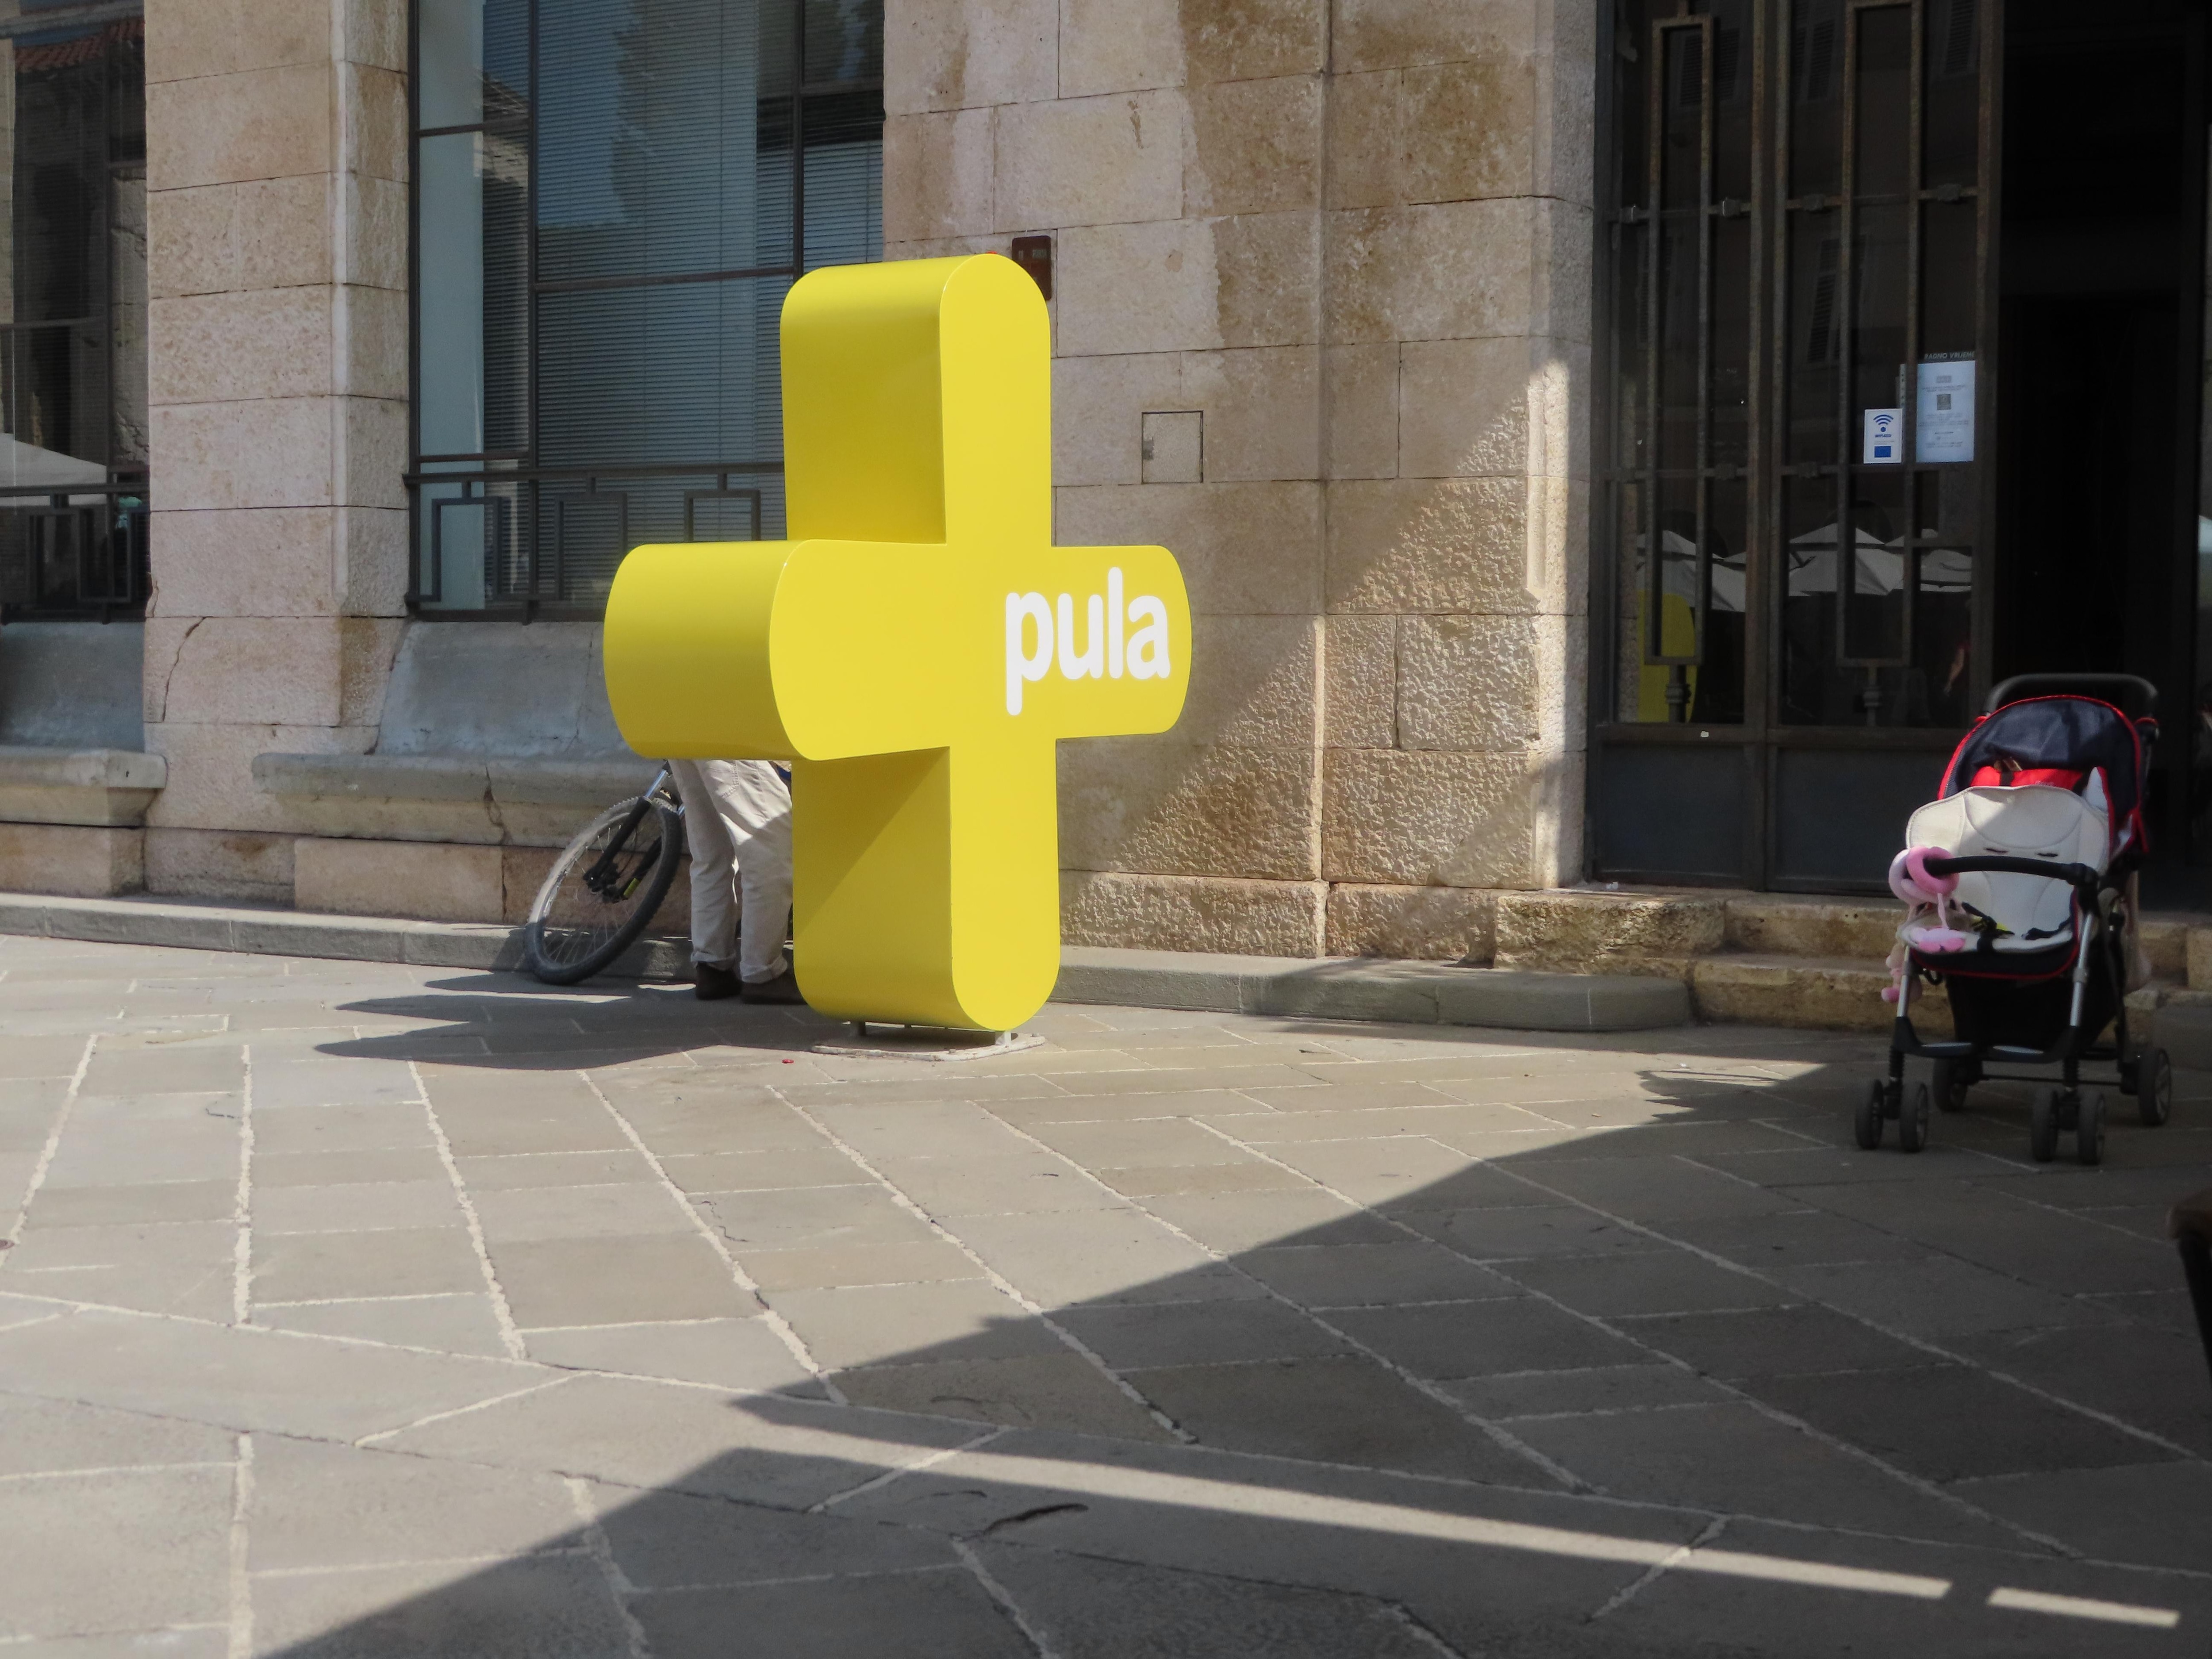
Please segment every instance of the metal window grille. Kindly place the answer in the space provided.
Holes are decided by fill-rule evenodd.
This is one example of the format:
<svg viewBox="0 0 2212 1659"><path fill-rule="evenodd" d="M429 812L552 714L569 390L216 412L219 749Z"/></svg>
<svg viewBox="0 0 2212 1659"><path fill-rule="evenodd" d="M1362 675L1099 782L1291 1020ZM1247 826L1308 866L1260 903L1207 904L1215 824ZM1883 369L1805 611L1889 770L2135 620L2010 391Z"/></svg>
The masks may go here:
<svg viewBox="0 0 2212 1659"><path fill-rule="evenodd" d="M0 258L0 618L107 619L141 615L149 592L143 25L137 4L104 3L52 8L0 21L0 73L10 81L6 252Z"/></svg>

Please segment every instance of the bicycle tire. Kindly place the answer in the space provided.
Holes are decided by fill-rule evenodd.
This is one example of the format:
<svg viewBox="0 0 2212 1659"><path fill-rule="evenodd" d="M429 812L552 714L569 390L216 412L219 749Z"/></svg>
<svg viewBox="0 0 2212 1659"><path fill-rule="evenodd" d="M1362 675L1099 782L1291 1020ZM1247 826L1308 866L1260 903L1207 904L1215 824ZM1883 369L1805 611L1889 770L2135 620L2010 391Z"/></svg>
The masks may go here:
<svg viewBox="0 0 2212 1659"><path fill-rule="evenodd" d="M672 888L684 846L681 817L658 799L634 797L611 805L592 820L562 852L534 899L523 933L526 964L535 977L548 984L575 984L605 969L643 933ZM617 860L614 894L590 890L585 878L611 852ZM642 805L646 810L628 834L623 827ZM658 839L636 846L648 834Z"/></svg>

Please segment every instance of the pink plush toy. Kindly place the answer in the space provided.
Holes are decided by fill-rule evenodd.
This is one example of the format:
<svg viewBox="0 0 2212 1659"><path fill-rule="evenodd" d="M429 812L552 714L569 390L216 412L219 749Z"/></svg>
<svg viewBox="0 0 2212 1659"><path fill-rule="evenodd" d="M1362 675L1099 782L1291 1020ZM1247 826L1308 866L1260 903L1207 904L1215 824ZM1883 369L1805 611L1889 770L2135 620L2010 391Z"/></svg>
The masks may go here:
<svg viewBox="0 0 2212 1659"><path fill-rule="evenodd" d="M1972 936L1948 925L1948 898L1958 888L1957 876L1938 876L1927 868L1928 859L1949 856L1943 848L1914 847L1901 851L1893 861L1888 876L1892 892L1911 910L1929 904L1936 908L1937 925L1933 927L1906 925L1900 935L1908 946L1931 954L1949 954L1965 951L1972 942ZM1896 978L1881 993L1884 1002L1897 1003L1901 997L1905 969L1902 957L1894 959Z"/></svg>

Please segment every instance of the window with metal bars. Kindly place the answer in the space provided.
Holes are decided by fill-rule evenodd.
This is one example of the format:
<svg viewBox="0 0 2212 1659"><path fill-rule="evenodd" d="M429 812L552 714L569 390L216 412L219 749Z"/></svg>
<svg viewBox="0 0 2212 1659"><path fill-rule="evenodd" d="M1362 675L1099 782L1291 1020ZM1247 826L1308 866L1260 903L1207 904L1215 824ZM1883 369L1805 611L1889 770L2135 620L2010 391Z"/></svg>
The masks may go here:
<svg viewBox="0 0 2212 1659"><path fill-rule="evenodd" d="M142 613L148 588L146 163L143 21L128 6L28 3L0 21L0 189L6 191L0 251L0 617L106 620Z"/></svg>
<svg viewBox="0 0 2212 1659"><path fill-rule="evenodd" d="M805 270L880 258L882 0L416 0L415 43L414 605L423 613L597 613L623 554L643 541L775 538L784 532L777 322L784 294Z"/></svg>

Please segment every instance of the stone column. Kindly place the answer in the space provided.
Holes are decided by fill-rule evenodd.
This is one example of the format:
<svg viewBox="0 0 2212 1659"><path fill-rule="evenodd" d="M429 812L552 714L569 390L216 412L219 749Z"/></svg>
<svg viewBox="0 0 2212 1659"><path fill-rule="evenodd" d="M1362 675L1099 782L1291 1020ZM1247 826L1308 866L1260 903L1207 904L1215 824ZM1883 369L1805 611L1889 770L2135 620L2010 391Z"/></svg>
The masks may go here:
<svg viewBox="0 0 2212 1659"><path fill-rule="evenodd" d="M405 0L149 0L147 7L153 601L149 611L145 676L147 744L168 758L168 786L149 816L148 883L156 891L289 897L290 828L278 802L254 788L250 766L262 751L364 751L373 745L383 687L402 626L407 568L405 495L407 376Z"/></svg>
<svg viewBox="0 0 2212 1659"><path fill-rule="evenodd" d="M1430 0L1347 0L1335 11L1326 228L1330 500L1324 842L1331 953L1485 954L1490 929L1483 890L1553 886L1580 877L1587 627L1588 401L1595 70L1593 8L1566 0L1431 3Z"/></svg>

